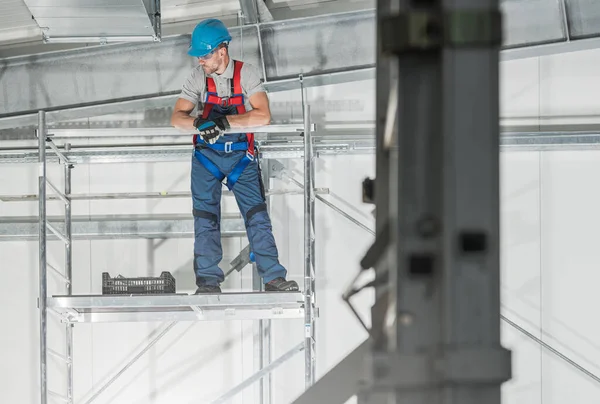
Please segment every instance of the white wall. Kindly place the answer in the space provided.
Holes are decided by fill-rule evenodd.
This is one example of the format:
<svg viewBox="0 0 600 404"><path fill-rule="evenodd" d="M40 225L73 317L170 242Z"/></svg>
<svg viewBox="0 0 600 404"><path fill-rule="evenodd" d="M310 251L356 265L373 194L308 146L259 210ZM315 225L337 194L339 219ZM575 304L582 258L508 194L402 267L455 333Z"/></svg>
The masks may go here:
<svg viewBox="0 0 600 404"><path fill-rule="evenodd" d="M231 322L180 323L94 402L124 404L147 403L205 403L217 397L253 373L253 322ZM373 237L318 201L316 208L317 297L321 315L317 323L317 371L320 376L358 345L367 335L339 297L359 268L358 264ZM0 337L0 403L38 403L38 366L37 277L38 259L37 242L0 242L0 263L4 274L13 280L0 285L1 312L7 325ZM161 243L149 240L79 241L74 242L74 294L101 294L101 272L127 276L158 275L162 271L170 271L176 276L178 293L192 293L195 289L192 267L193 239L171 239ZM79 324L75 326L75 402L82 403L126 362L160 324ZM76 167L73 171L73 193L84 193L189 190L189 162L143 164L105 164ZM374 175L374 155L334 156L317 160L317 187L329 187L331 194L325 198L352 212L364 223L372 225L371 206L361 203L361 183L364 177ZM303 286L302 195L272 197L272 219L281 261L288 268L289 276ZM191 201L186 198L159 200L75 201L73 215L93 215L139 213L189 213L191 218ZM302 393L304 385L304 354L299 354L279 367L273 376L273 403L285 403ZM37 170L34 165L0 167L0 194L37 193ZM273 321L273 359L303 341L303 319ZM309 90L309 98L316 101L373 98L372 82L362 83L361 95L354 95L357 83ZM49 386L52 391L64 393L64 366L49 355ZM0 215L37 215L37 202L25 203L0 203ZM240 274L234 273L222 287L227 290L251 290L250 266ZM49 347L64 352L63 328L54 317L49 317ZM300 93L294 92L274 94L271 101L290 108L299 117ZM223 269L248 242L244 239L224 239ZM323 110L313 110L315 121L346 119L333 106L326 105ZM62 245L53 241L49 248L49 262L61 267L63 263ZM254 388L248 388L230 403L254 403ZM371 297L368 292L355 300L366 317ZM362 111L351 113L353 120L371 119L373 108L369 106ZM292 171L303 172L302 160L283 161ZM238 212L234 200L228 197L224 199L224 212ZM50 169L48 177L61 184L61 171ZM51 292L62 293L60 285L49 275ZM49 214L61 214L60 203L49 204ZM273 188L290 188L294 186L274 179Z"/></svg>
<svg viewBox="0 0 600 404"><path fill-rule="evenodd" d="M594 373L600 373L598 365L600 331L594 321L597 251L595 237L600 219L596 174L600 169L600 152L515 152L502 154L502 291L503 315ZM207 402L253 373L252 323L246 322L179 324L142 359L98 398L97 403L136 403ZM37 242L6 242L0 244L0 266L7 281L0 283L0 309L5 325L0 337L0 403L37 403L38 397L37 255ZM502 115L506 117L528 117L599 114L600 106L596 99L600 53L594 51L502 63ZM321 315L318 321L318 376L326 372L366 336L339 297L373 238L325 206L317 202L317 290ZM74 244L75 293L100 293L100 272L133 276L171 271L177 276L178 292L193 292L192 239L168 240L155 249L153 241L79 241ZM599 403L600 390L590 378L503 322L503 342L513 350L513 379L504 386L503 404L530 404ZM76 398L78 403L128 358L158 324L82 324L75 327ZM168 190L188 190L189 163L78 166L74 171L74 192L106 192ZM356 214L364 223L372 207L360 203L360 182L374 171L373 155L325 157L318 161L317 187L329 187L339 198L327 197L338 204L342 199L362 214ZM302 281L302 236L295 230L301 225L302 200L301 196L279 196L272 199L272 220L282 263L289 269L291 278ZM347 84L310 90L310 100L346 100L346 110L335 112L335 105L325 104L326 111L313 111L317 121L373 120L373 82ZM190 213L190 200L76 202L74 214L147 213ZM290 402L303 389L303 361L301 353L278 369L273 376L275 404ZM37 183L35 166L4 167L0 167L0 194L36 193ZM302 320L274 322L274 358L302 340ZM36 203L0 204L0 215L37 215ZM298 118L298 92L272 94L271 100L285 106ZM57 361L49 357L51 389L62 392L64 372ZM234 274L224 287L228 289L250 289L248 267L242 275ZM245 240L225 239L225 264L245 245ZM51 318L51 346L61 351L61 327ZM59 242L51 242L50 262L62 263L62 251ZM231 403L253 403L254 389L249 388ZM357 302L365 315L371 299L368 293ZM302 171L300 160L286 162L291 169ZM225 211L236 212L232 199L225 200ZM276 188L289 187L279 181L273 181ZM50 212L59 213L58 204L53 204ZM60 178L59 172L51 172L52 178ZM57 291L54 279L49 284Z"/></svg>
<svg viewBox="0 0 600 404"><path fill-rule="evenodd" d="M595 295L596 285L600 280L596 270L599 260L596 236L600 220L597 207L600 194L595 184L600 168L600 151L555 151L502 153L502 295L503 313L507 318L567 357L596 375L600 374L598 363L600 328L596 323L594 307L600 302ZM596 94L600 83L600 74L597 68L600 62L600 52L594 50L502 63L502 117L563 118L561 123L597 122L600 108ZM596 403L600 401L600 385L575 367L507 324L503 328L504 342L513 352L513 380L504 385L503 403L522 404Z"/></svg>
<svg viewBox="0 0 600 404"><path fill-rule="evenodd" d="M595 323L596 290L598 279L595 269L600 258L595 237L600 219L597 208L600 196L594 185L600 166L600 153L596 151L564 152L528 152L503 155L502 269L503 315L596 375L600 373L598 362L600 346L595 342L600 334L600 327ZM577 403L591 403L600 401L600 385L557 355L511 327L504 326L506 347L513 349L514 359L514 379L505 385L505 403L533 403L556 404L567 401Z"/></svg>

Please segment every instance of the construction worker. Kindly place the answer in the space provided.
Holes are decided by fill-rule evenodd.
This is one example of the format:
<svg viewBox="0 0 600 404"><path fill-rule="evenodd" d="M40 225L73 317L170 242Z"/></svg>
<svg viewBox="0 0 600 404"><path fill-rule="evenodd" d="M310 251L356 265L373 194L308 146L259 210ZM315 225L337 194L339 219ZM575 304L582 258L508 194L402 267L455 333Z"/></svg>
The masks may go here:
<svg viewBox="0 0 600 404"><path fill-rule="evenodd" d="M191 182L195 236L194 247L194 267L197 289L196 293L220 293L224 275L218 265L222 259L222 252L220 228L220 203L223 183L233 192L244 220L250 245L259 273L265 285L265 291L298 291L297 282L286 280L287 270L278 262L278 253L272 231L270 218L266 209L264 188L261 177L257 151L252 133L223 133L230 128L268 125L271 119L268 97L260 79L259 71L252 65L230 58L228 46L232 38L228 30L222 22L216 19L209 19L199 23L193 31L188 54L198 59L198 65L192 70L183 86L172 115L171 124L182 131L194 131L194 150L192 159ZM190 116L196 105L198 110L198 117Z"/></svg>

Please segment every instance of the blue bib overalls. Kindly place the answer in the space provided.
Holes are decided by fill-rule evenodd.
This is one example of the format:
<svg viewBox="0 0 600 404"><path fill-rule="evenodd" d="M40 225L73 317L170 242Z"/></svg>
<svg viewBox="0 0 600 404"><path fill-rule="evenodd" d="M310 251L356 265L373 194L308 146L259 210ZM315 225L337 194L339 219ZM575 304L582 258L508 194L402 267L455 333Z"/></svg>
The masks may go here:
<svg viewBox="0 0 600 404"><path fill-rule="evenodd" d="M217 285L224 280L224 273L218 266L222 258L221 234L220 230L222 183L201 161L207 159L213 164L212 171L215 165L222 174L229 175L240 160L246 156L246 150L222 150L227 142L247 142L246 134L225 134L216 141L218 150L214 150L201 140L196 146L192 160L191 179L195 238L194 245L194 270L198 287L203 284ZM245 223L248 239L257 265L258 273L265 283L279 277L286 277L287 271L278 261L278 253L272 231L271 221L266 208L264 190L258 162L258 152L255 156L241 172L231 190L232 190ZM235 106L224 107L214 104L207 118L211 119L225 115L233 115L238 113Z"/></svg>

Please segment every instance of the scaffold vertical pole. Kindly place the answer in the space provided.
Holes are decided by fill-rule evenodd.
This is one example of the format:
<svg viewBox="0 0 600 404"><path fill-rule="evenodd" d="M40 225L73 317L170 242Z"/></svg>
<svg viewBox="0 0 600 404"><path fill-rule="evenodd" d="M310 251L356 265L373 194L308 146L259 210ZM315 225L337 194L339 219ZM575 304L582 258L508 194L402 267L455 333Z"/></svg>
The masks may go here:
<svg viewBox="0 0 600 404"><path fill-rule="evenodd" d="M73 165L68 162L64 162L64 190L67 201L65 204L65 236L68 241L65 245L65 276L68 280L66 288L67 295L72 295L73 289L72 264L72 203L70 195L72 191L72 173ZM73 374L73 324L66 323L66 346L67 368L67 396L68 404L73 404L73 387L74 383ZM65 144L65 152L68 152L70 144Z"/></svg>
<svg viewBox="0 0 600 404"><path fill-rule="evenodd" d="M308 103L302 76L300 78L302 97L304 124L304 255L304 275L305 329L305 387L308 389L315 382L315 323L313 305L313 279L314 275L312 266L313 262L312 254L313 248L313 234L312 230L313 216L314 196L312 180L312 137L310 121L310 107Z"/></svg>
<svg viewBox="0 0 600 404"><path fill-rule="evenodd" d="M47 282L46 219L46 138L47 132L45 111L38 111L38 130L37 134L38 138L38 177L39 193L38 197L39 205L39 290L38 305L39 309L40 357L40 404L47 404L47 315Z"/></svg>

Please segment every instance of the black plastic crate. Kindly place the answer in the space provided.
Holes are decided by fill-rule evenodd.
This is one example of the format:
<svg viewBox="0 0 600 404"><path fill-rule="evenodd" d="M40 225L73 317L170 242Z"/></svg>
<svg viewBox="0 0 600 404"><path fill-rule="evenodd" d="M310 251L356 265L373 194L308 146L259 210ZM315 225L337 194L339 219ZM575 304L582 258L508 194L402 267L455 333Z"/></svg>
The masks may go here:
<svg viewBox="0 0 600 404"><path fill-rule="evenodd" d="M155 294L171 294L176 292L176 286L175 279L170 272L165 271L158 277L145 277L127 278L120 275L112 279L107 271L102 273L102 295Z"/></svg>

